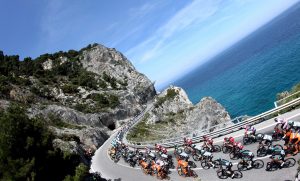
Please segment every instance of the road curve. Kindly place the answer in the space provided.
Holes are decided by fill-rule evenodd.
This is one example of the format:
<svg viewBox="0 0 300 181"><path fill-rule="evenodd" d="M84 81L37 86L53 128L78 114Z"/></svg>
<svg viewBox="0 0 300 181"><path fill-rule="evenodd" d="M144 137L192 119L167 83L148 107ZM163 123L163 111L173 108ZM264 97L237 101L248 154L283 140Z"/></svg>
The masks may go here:
<svg viewBox="0 0 300 181"><path fill-rule="evenodd" d="M113 180L132 181L146 181L157 180L156 178L146 175L141 171L139 167L131 168L122 160L117 164L111 161L108 155L107 151L110 146L110 142L114 137L116 133L115 133L95 152L95 156L92 158L91 171L97 171L101 173L102 177ZM285 169L278 170L274 172L266 172L263 168L258 170L254 170L254 169L243 172L243 178L239 180L250 181L254 180L259 181L274 181L294 180L294 175L296 174L297 166L296 164L293 168ZM194 169L201 179L201 181L219 180L214 169L207 170L203 170L198 162L197 164L198 167ZM273 119L272 120L268 120L256 125L257 133L270 133L275 125ZM280 117L292 119L296 121L300 121L300 109L299 109L286 113L280 116ZM196 180L192 178L184 178L179 176L175 170L170 170L173 172L170 174L171 180L177 181L186 180ZM237 140L241 140L243 134L243 130L230 134L230 135L235 137ZM246 145L244 149L248 149L255 153L257 149L257 144ZM230 160L228 156L222 153L214 153L214 159L219 157L224 158ZM221 144L223 137L215 139L216 144ZM236 166L237 160L231 160L234 164L233 169L237 169ZM267 157L261 159L266 163L270 159ZM300 159L300 154L293 158L297 159L296 160Z"/></svg>

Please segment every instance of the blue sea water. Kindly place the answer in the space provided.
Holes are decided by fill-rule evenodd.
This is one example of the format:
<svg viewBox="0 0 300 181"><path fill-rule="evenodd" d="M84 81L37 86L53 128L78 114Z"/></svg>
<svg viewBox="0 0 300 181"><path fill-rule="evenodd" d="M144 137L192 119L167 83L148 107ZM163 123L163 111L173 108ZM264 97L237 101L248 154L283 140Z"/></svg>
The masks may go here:
<svg viewBox="0 0 300 181"><path fill-rule="evenodd" d="M197 68L173 84L184 88L193 103L198 103L203 96L210 96L214 98L223 105L232 117L243 115L249 115L253 116L266 111L274 107L274 103L277 93L287 90L300 81L300 3L292 8L252 34L224 52L214 58L207 63Z"/></svg>

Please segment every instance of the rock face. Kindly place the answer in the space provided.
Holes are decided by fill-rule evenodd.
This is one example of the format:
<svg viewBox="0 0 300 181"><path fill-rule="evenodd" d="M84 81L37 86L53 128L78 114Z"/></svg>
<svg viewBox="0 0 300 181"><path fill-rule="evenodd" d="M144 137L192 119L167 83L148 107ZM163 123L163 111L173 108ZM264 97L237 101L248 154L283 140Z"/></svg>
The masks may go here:
<svg viewBox="0 0 300 181"><path fill-rule="evenodd" d="M170 138L180 136L183 134L189 134L191 135L199 130L207 129L205 130L210 131L214 129L219 128L225 126L221 123L228 123L231 119L228 113L223 106L218 103L211 97L206 97L201 100L198 104L194 105L192 104L184 90L178 87L171 86L167 89L157 96L154 109L147 114L144 119L140 124L143 125L143 128L139 130L139 124L136 129L134 129L128 134L128 138L137 141L147 141L153 139L159 139ZM139 133L143 129L146 129L147 134L143 134ZM140 138L135 137L138 134ZM220 125L216 127L215 125Z"/></svg>
<svg viewBox="0 0 300 181"><path fill-rule="evenodd" d="M118 52L113 48L107 48L101 45L93 47L90 51L84 51L81 60L82 66L87 70L95 73L99 75L107 74L117 79L118 80L122 80L126 81L127 87L129 92L133 95L139 97L140 101L145 101L141 103L144 103L153 98L156 92L150 80L144 75L136 71L136 70L129 60L119 52Z"/></svg>
<svg viewBox="0 0 300 181"><path fill-rule="evenodd" d="M0 91L0 98L5 98L0 101L0 108L5 109L10 101L16 101L28 105L28 115L31 117L42 117L49 121L49 125L57 137L55 141L54 145L64 150L75 152L80 144L84 148L99 147L109 137L113 130L117 128L135 116L145 108L146 103L154 98L156 91L152 82L144 75L138 72L130 62L119 52L114 49L105 47L101 45L96 44L86 47L79 51L58 52L54 54L46 54L39 57L35 60L24 63L23 67L30 63L35 67L32 73L19 73L8 76L16 77L23 83L17 85L13 83L6 89L6 95ZM57 122L53 123L53 116L56 120L64 122L59 124ZM30 69L29 65L26 70Z"/></svg>

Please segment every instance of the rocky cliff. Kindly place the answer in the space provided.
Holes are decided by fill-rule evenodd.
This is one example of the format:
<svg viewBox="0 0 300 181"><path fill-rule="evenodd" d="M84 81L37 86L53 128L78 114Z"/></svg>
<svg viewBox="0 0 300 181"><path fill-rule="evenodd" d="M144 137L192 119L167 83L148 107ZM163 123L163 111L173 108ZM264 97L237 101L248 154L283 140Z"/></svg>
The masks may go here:
<svg viewBox="0 0 300 181"><path fill-rule="evenodd" d="M144 120L139 123L128 135L128 139L135 141L143 141L157 139L161 139L175 137L179 136L183 134L191 134L197 132L197 130L207 129L208 132L219 127L223 127L222 123L229 122L231 119L228 113L223 106L210 97L206 97L202 99L198 104L194 105L192 104L184 90L178 87L171 86L156 97L154 107L154 109L144 116ZM212 127L216 125L220 125L213 129Z"/></svg>
<svg viewBox="0 0 300 181"><path fill-rule="evenodd" d="M19 61L17 56L6 56L0 51L1 72L0 79L0 107L6 108L11 101L23 104L28 107L28 115L31 117L42 117L47 120L49 125L57 137L54 144L61 149L69 151L75 152L80 144L83 148L98 147L108 138L112 131L142 111L148 101L153 99L156 94L155 88L149 79L144 75L138 72L128 60L119 52L114 49L105 47L101 45L95 44L82 49L79 51L71 50L67 52L59 52L52 54L44 54L34 60L27 58L23 61Z"/></svg>

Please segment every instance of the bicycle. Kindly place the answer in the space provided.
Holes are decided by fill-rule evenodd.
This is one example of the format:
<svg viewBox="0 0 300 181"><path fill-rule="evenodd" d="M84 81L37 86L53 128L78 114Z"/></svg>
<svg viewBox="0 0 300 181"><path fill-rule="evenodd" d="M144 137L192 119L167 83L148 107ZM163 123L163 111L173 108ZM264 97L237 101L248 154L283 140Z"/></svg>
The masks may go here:
<svg viewBox="0 0 300 181"><path fill-rule="evenodd" d="M249 161L243 160L242 160L238 163L237 167L239 171L244 171L250 169L248 168L249 164ZM252 163L252 165L251 170L252 168L256 169L259 169L263 167L264 166L264 162L262 160L258 159L256 161L255 159Z"/></svg>
<svg viewBox="0 0 300 181"><path fill-rule="evenodd" d="M232 174L234 174L233 178L242 178L243 176L242 172L237 170L232 171L232 173L228 173L228 171L224 169L219 169L217 172L217 176L221 179L227 179L227 178L232 176Z"/></svg>
<svg viewBox="0 0 300 181"><path fill-rule="evenodd" d="M273 171L277 170L280 166L280 162L277 160L273 160L269 162L268 162L266 167L266 171ZM293 158L287 158L289 159L285 159L282 168L288 168L292 167L296 164L296 160Z"/></svg>

